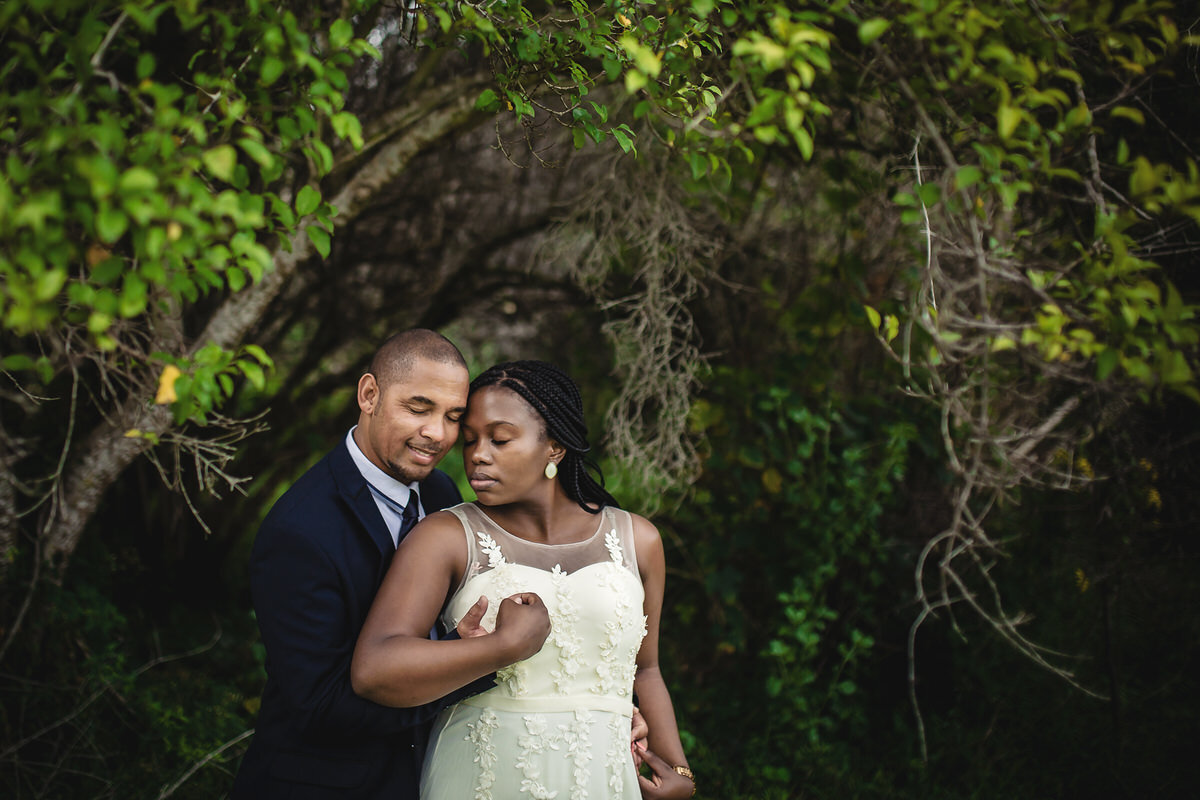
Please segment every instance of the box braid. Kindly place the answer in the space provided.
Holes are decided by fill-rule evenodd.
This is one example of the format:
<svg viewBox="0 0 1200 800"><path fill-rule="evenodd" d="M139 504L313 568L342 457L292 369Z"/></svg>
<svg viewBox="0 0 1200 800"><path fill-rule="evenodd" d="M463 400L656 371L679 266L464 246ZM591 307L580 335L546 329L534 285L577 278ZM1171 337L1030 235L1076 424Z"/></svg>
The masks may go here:
<svg viewBox="0 0 1200 800"><path fill-rule="evenodd" d="M587 438L588 431L583 414L582 398L577 386L565 372L551 363L533 360L522 360L497 364L480 374L470 385L470 395L487 386L501 386L516 392L543 418L546 435L565 448L566 453L558 467L558 480L569 497L590 513L597 513L606 505L617 505L615 499L603 488L603 476L597 465L585 456L590 450Z"/></svg>

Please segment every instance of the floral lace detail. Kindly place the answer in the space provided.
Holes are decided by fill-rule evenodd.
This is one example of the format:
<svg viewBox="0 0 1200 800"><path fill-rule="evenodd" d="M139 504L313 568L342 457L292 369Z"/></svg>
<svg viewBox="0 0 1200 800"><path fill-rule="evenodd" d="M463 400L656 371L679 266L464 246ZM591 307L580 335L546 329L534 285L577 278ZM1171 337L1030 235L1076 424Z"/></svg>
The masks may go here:
<svg viewBox="0 0 1200 800"><path fill-rule="evenodd" d="M624 555L620 543L616 528L614 526L605 536L605 545L609 553L611 560L619 565L624 565Z"/></svg>
<svg viewBox="0 0 1200 800"><path fill-rule="evenodd" d="M550 575L555 591L555 602L548 606L551 628L550 640L559 650L559 669L550 671L550 675L559 694L567 694L571 688L581 666L582 640L574 624L579 612L579 608L573 597L568 585L568 575L563 572L560 565L556 565Z"/></svg>
<svg viewBox="0 0 1200 800"><path fill-rule="evenodd" d="M438 800L636 800L641 794L629 750L629 715L613 709L625 706L631 698L637 653L645 632L642 585L638 572L629 518L619 511L605 511L596 537L560 552L515 540L470 509L463 520L470 553L470 574L451 601L454 616L463 614L482 593L491 603L484 627L492 630L501 601L516 592L535 591L544 599L550 617L551 633L539 654L497 672L497 686L460 707L448 720L438 747L431 748L431 774L442 776L450 790L432 791ZM604 699L600 704L565 699L588 695Z"/></svg>
<svg viewBox="0 0 1200 800"><path fill-rule="evenodd" d="M496 685L504 687L510 696L519 697L528 693L528 667L521 661L496 671Z"/></svg>
<svg viewBox="0 0 1200 800"><path fill-rule="evenodd" d="M624 567L613 564L604 577L604 585L611 591L615 608L614 617L605 623L606 640L600 643L601 661L595 666L599 681L591 688L594 693L629 697L636 672L636 656L646 630L646 616L636 614L628 589L628 573ZM630 635L638 627L642 628L639 636Z"/></svg>
<svg viewBox="0 0 1200 800"><path fill-rule="evenodd" d="M491 572L491 580L484 593L488 600L488 609L480 623L486 630L494 631L498 614L502 600L525 589L518 577L513 574L510 562L503 561L501 556L501 561Z"/></svg>
<svg viewBox="0 0 1200 800"><path fill-rule="evenodd" d="M495 568L506 562L500 547L490 535L482 531L476 531L476 535L479 540L480 548L484 554L488 556L488 564L490 568Z"/></svg>
<svg viewBox="0 0 1200 800"><path fill-rule="evenodd" d="M575 712L575 719L572 725L563 732L568 754L574 762L573 776L574 780L571 788L570 800L587 800L587 784L590 778L590 769L588 765L592 758L590 743L590 732L593 720L589 711L581 709Z"/></svg>
<svg viewBox="0 0 1200 800"><path fill-rule="evenodd" d="M547 734L548 726L545 716L540 714L524 715L526 733L517 738L521 751L516 760L515 767L521 771L524 777L521 783L521 791L528 794L536 800L551 800L557 796L557 791L549 790L542 782L541 766L543 754L548 750L558 750L561 742L561 736Z"/></svg>
<svg viewBox="0 0 1200 800"><path fill-rule="evenodd" d="M496 779L494 769L497 759L495 748L492 739L492 734L499 726L498 716L490 709L483 709L477 722L467 723L470 734L465 738L475 746L475 754L474 762L479 765L478 780L475 791L475 800L491 800L491 789Z"/></svg>
<svg viewBox="0 0 1200 800"><path fill-rule="evenodd" d="M610 736L609 742L610 746L607 752L607 763L609 775L608 783L612 796L619 797L623 795L624 781L624 767L629 754L628 744L629 734L628 728L629 718L621 716L613 716L609 721L608 725Z"/></svg>

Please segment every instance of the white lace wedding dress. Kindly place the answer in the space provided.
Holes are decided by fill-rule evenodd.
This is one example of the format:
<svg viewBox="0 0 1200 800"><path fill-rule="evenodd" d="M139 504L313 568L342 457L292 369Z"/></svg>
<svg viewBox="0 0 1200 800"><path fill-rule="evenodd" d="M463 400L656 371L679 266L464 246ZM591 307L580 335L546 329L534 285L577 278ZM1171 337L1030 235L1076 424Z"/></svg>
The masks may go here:
<svg viewBox="0 0 1200 800"><path fill-rule="evenodd" d="M539 653L498 673L496 687L442 711L434 727L422 775L421 796L424 800L506 800L513 798L576 800L638 799L640 792L630 750L630 725L635 658L646 630L643 609L643 589L637 568L630 514L608 507L599 514L596 534L581 543L548 546L523 540L497 526L472 503L450 509L462 523L470 555L465 578L443 612L443 621L450 630L482 594L488 596L489 610L483 625L491 630L501 599L518 592L534 591L546 602L552 633Z"/></svg>

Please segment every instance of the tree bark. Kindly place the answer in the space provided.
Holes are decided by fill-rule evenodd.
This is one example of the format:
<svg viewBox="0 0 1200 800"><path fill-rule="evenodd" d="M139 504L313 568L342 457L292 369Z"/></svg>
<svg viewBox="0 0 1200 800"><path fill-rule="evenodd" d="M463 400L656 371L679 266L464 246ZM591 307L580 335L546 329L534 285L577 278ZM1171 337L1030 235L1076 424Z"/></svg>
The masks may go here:
<svg viewBox="0 0 1200 800"><path fill-rule="evenodd" d="M119 410L89 434L75 457L70 460L59 487L54 510L42 534L44 542L43 556L61 576L106 491L133 461L152 446L147 438L125 436L130 429L161 436L174 425L169 407L152 405L144 394L132 394ZM474 74L420 94L413 102L382 117L393 122L392 132L359 163L330 203L339 211L333 219L336 231L359 216L420 152L452 132L466 128L484 117L473 109L478 90L488 82L485 74ZM211 343L227 349L239 345L259 321L288 279L316 253L302 227L290 237L290 250L281 247L274 255L274 268L257 283L229 297L212 316L205 329L189 349L193 353ZM151 375L142 386L157 385Z"/></svg>

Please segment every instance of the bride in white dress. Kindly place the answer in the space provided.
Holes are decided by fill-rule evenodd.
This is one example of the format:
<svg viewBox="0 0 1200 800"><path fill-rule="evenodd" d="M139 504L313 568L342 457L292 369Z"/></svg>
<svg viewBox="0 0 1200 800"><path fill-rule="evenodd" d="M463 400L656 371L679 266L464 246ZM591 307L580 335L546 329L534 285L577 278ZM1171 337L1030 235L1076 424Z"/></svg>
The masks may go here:
<svg viewBox="0 0 1200 800"><path fill-rule="evenodd" d="M526 361L496 365L473 381L463 427L465 472L479 499L427 517L402 542L361 634L354 662L354 686L360 695L387 705L421 705L496 670L495 686L444 710L435 722L420 786L422 800L497 800L515 798L590 800L689 797L696 790L680 742L671 701L657 663L659 621L665 577L663 550L658 532L646 519L622 510L587 471L587 436L578 389L566 374L546 362ZM550 621L550 632L538 653L519 652L517 641L526 641L543 603ZM630 728L635 696L649 729L649 752L630 748ZM426 637L439 612L447 630L464 626L481 635L433 642ZM639 776L636 763L645 760L650 775Z"/></svg>

